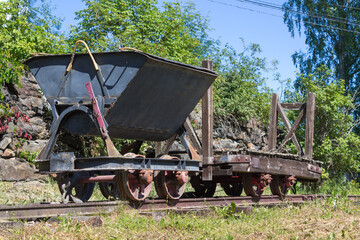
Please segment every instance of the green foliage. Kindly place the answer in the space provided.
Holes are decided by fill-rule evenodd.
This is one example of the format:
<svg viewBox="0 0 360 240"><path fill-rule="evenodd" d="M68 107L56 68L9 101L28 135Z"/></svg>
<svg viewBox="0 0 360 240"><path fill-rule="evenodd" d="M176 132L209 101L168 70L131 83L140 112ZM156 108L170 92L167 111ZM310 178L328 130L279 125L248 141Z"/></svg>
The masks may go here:
<svg viewBox="0 0 360 240"><path fill-rule="evenodd" d="M82 145L82 147L81 151L85 157L91 157L106 156L106 148L103 140L101 137L87 136L80 136L80 140Z"/></svg>
<svg viewBox="0 0 360 240"><path fill-rule="evenodd" d="M214 68L220 75L214 85L214 102L216 109L216 114L231 114L241 121L246 121L251 117L255 117L260 119L264 122L268 122L270 109L270 89L265 86L265 79L262 75L263 72L268 70L266 63L266 59L258 56L261 51L260 46L256 44L251 44L251 45L243 47L243 51L239 53L233 48L228 45L219 51L214 60Z"/></svg>
<svg viewBox="0 0 360 240"><path fill-rule="evenodd" d="M360 152L360 137L351 132L353 126L353 117L350 113L353 108L352 98L346 94L344 79L336 81L332 79L332 72L328 70L325 66L320 66L311 75L300 74L298 78L297 88L295 92L286 91L286 99L292 102L306 102L306 94L309 92L314 92L316 96L316 104L314 136L314 158L325 162L325 168L331 177L342 177L345 173L352 174L359 171L360 164L359 160ZM297 133L300 142L304 143L304 127L303 125ZM295 114L289 114L289 118L294 120L296 116Z"/></svg>
<svg viewBox="0 0 360 240"><path fill-rule="evenodd" d="M346 198L346 196L351 195L356 195L360 194L360 184L353 180L351 181L346 181L345 178L339 179L341 178L335 178L333 179L328 179L323 183L321 188L321 192L327 195L330 195L335 198Z"/></svg>
<svg viewBox="0 0 360 240"><path fill-rule="evenodd" d="M351 178L354 178L354 174L356 174L360 169L359 154L360 156L360 137L350 132L350 134L343 137L338 137L334 139L326 138L322 144L315 148L316 150L314 155L317 159L321 159L324 161L326 168L330 173L332 177L336 177L341 178L345 173L349 174Z"/></svg>
<svg viewBox="0 0 360 240"><path fill-rule="evenodd" d="M234 217L234 215L236 212L236 204L233 202L231 202L230 206L218 207L212 207L212 208L218 216L224 217L225 218Z"/></svg>
<svg viewBox="0 0 360 240"><path fill-rule="evenodd" d="M161 8L158 7L158 1L154 0L143 1L139 0L115 1L117 0L85 0L87 8L76 13L76 18L80 21L78 25L73 27L70 35L71 43L80 38L88 43L94 51L111 51L118 50L118 47L129 47L136 48L142 51L186 63L199 65L201 59L205 58L206 54L210 51L214 42L209 38L207 33L209 29L207 20L195 10L194 4L190 2L183 4L179 1L163 3Z"/></svg>
<svg viewBox="0 0 360 240"><path fill-rule="evenodd" d="M298 82L296 86L296 91L292 93L286 91L286 96L294 101L302 102L306 102L307 92L314 92L316 96L316 110L315 117L316 115L315 128L315 145L322 143L327 138L334 139L334 138L343 136L351 130L353 122L353 117L349 113L354 106L353 105L351 97L346 94L344 80L334 80L332 77L332 72L323 65L310 74L299 74L298 78Z"/></svg>
<svg viewBox="0 0 360 240"><path fill-rule="evenodd" d="M27 151L21 151L19 154L19 158L22 158L28 161L29 162L34 164L35 162L36 156L38 155L38 151L36 151L33 153L29 152L31 151L25 150Z"/></svg>
<svg viewBox="0 0 360 240"><path fill-rule="evenodd" d="M319 66L324 65L333 70L335 79L345 79L345 88L348 93L355 94L360 86L359 76L360 70L360 57L359 53L360 49L360 41L358 31L360 31L359 25L355 23L360 20L359 12L356 8L360 8L360 2L355 0L343 1L332 1L288 0L283 6L284 9L291 9L291 11L285 11L284 17L284 21L292 35L298 30L299 35L304 34L306 39L307 49L307 53L297 52L292 56L295 64L299 67L301 72L305 74L310 74L316 70ZM354 115L357 119L360 115L359 109L355 109ZM354 100L357 104L360 100L358 94ZM304 12L304 14L299 14L299 12ZM297 81L302 81L298 78Z"/></svg>
<svg viewBox="0 0 360 240"><path fill-rule="evenodd" d="M6 84L18 83L18 80L22 73L24 66L20 63L31 55L31 53L39 53L43 52L52 53L57 53L63 51L64 47L64 42L61 36L54 31L55 28L59 26L59 21L50 14L50 9L43 4L41 7L33 7L34 2L23 0L8 0L10 1L0 2L0 49L0 87Z"/></svg>
<svg viewBox="0 0 360 240"><path fill-rule="evenodd" d="M306 38L306 42L308 46L308 53L297 52L293 56L294 62L299 65L301 72L308 73L312 72L321 65L325 65L330 69L334 69L336 77L345 80L347 89L352 89L353 85L360 86L356 82L360 70L358 62L359 62L359 41L358 34L351 31L360 31L359 25L350 23L359 21L359 15L356 9L360 7L360 3L354 0L346 1L346 4L342 1L331 1L289 0L283 5L284 9L292 9L294 11L285 11L284 17L284 21L292 35L298 30L299 35L304 34ZM349 24L345 23L342 19L347 19ZM306 13L298 15L298 11ZM326 17L315 17L313 16L328 16Z"/></svg>

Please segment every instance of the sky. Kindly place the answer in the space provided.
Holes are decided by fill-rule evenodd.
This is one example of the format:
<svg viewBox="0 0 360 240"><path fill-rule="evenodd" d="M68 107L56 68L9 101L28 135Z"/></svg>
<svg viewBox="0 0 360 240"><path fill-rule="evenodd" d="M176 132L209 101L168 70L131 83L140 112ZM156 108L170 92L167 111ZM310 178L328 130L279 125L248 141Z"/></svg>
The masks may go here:
<svg viewBox="0 0 360 240"><path fill-rule="evenodd" d="M210 36L215 39L219 39L223 44L228 43L241 52L242 46L241 37L246 44L255 43L259 44L262 50L261 57L265 57L269 63L273 60L277 60L279 62L277 71L280 75L280 80L284 80L288 78L295 81L296 73L296 69L292 61L291 55L299 50L306 51L305 38L296 34L295 38L292 38L282 18L283 14L281 11L274 10L242 2L241 0L193 0L192 2L196 4L196 9L203 15L209 18L211 30ZM66 31L70 24L75 24L75 12L84 8L85 4L80 0L53 0L52 3L56 8L53 13L63 19L62 30ZM281 93L281 86L279 82L272 80L274 72L270 72L263 75L269 78L266 84L276 92ZM264 0L268 2L281 5L286 1L282 0ZM189 0L181 0L185 2Z"/></svg>

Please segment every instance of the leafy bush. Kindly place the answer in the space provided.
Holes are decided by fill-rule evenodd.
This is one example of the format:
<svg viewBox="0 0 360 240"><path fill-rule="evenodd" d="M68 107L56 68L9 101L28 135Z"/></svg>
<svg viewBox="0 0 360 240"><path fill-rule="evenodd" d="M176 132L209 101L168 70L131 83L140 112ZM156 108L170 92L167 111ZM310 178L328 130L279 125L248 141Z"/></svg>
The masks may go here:
<svg viewBox="0 0 360 240"><path fill-rule="evenodd" d="M266 59L258 56L261 51L260 46L256 44L251 44L248 46L243 46L243 51L239 53L233 48L227 45L216 54L214 64L215 69L220 75L214 85L214 96L215 114L225 115L230 113L244 123L252 117L258 118L266 124L269 120L271 94L269 88L265 86L265 79L263 76L263 72L268 70L266 63Z"/></svg>
<svg viewBox="0 0 360 240"><path fill-rule="evenodd" d="M209 28L207 18L204 18L195 8L194 3L181 3L180 1L164 2L160 8L157 0L146 1L136 0L119 1L115 0L86 0L86 9L76 12L76 18L80 21L78 25L73 27L70 34L70 42L74 42L79 39L83 39L90 44L92 49L96 51L117 51L119 47L132 47L148 53L186 63L198 65L211 49L214 42L208 35Z"/></svg>
<svg viewBox="0 0 360 240"><path fill-rule="evenodd" d="M30 57L31 53L56 53L66 51L67 48L62 36L56 32L56 28L59 27L60 21L51 14L51 8L46 2L42 2L40 7L33 7L35 2L24 0L10 0L0 2L0 52L0 88L5 84L18 84L18 80L22 74L24 69L22 63L26 58ZM0 99L3 99L1 92Z"/></svg>
<svg viewBox="0 0 360 240"><path fill-rule="evenodd" d="M287 90L286 95L286 99L291 102L305 102L307 93L314 92L316 96L316 104L314 136L314 158L323 161L325 165L325 169L329 174L329 178L343 178L344 174L351 176L360 170L360 163L359 159L360 153L360 137L352 132L354 125L353 116L350 114L354 108L351 96L346 94L345 85L344 80L336 80L332 78L332 72L324 66L320 66L314 73L308 75L300 74L294 91ZM304 145L305 129L303 124L297 133L300 142ZM295 120L295 114L291 113L288 118Z"/></svg>
<svg viewBox="0 0 360 240"><path fill-rule="evenodd" d="M35 163L35 160L38 154L38 152L36 151L33 153L29 152L31 151L25 150L27 151L21 151L19 154L19 158L21 158L25 159L29 162L33 164Z"/></svg>

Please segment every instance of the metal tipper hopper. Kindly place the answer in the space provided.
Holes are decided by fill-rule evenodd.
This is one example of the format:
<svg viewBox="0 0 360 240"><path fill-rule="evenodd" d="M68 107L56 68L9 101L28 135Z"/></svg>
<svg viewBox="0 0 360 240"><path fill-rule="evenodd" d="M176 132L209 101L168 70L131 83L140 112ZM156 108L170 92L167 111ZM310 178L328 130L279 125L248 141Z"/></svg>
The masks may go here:
<svg viewBox="0 0 360 240"><path fill-rule="evenodd" d="M78 41L76 45L81 42L87 47L88 54L75 54L76 46L73 54L55 55L44 55L34 56L24 62L35 77L52 108L53 118L51 129L51 138L36 160L41 173L67 173L84 171L88 172L102 170L128 172L124 170L139 171L199 171L199 161L193 160L183 160L171 157L167 157L160 159L148 158L133 155L129 156L119 154L111 142L110 138L131 139L145 141L164 141L178 133L187 150L192 149L188 144L183 124L190 113L213 82L217 76L213 71L168 60L138 51L123 51L117 52L91 53L84 42ZM102 136L106 144L109 156L93 158L76 158L73 153L52 153L60 128L74 134Z"/></svg>

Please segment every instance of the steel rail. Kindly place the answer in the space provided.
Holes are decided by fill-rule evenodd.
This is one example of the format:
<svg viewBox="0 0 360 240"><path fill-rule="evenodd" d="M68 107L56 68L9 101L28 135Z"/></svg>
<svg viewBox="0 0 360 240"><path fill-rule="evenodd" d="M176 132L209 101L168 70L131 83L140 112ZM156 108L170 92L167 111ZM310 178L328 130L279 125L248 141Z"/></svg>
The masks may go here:
<svg viewBox="0 0 360 240"><path fill-rule="evenodd" d="M140 205L138 204L133 204L123 201L105 201L99 202L71 203L67 204L57 203L48 203L17 205L0 205L0 220L30 220L54 217L68 215L91 215L101 213L110 213L115 211L121 207L129 209L136 209L141 212L156 211L177 211L181 212L203 210L212 207L222 207L230 205L233 201L237 207L252 206L265 206L288 205L290 204L295 205L310 201L319 200L323 200L329 196L322 195L288 195L283 199L277 196L247 197L225 197L201 198L189 198L181 199L176 202L171 202L161 199L147 200ZM352 201L360 203L360 195L352 195L347 197Z"/></svg>

